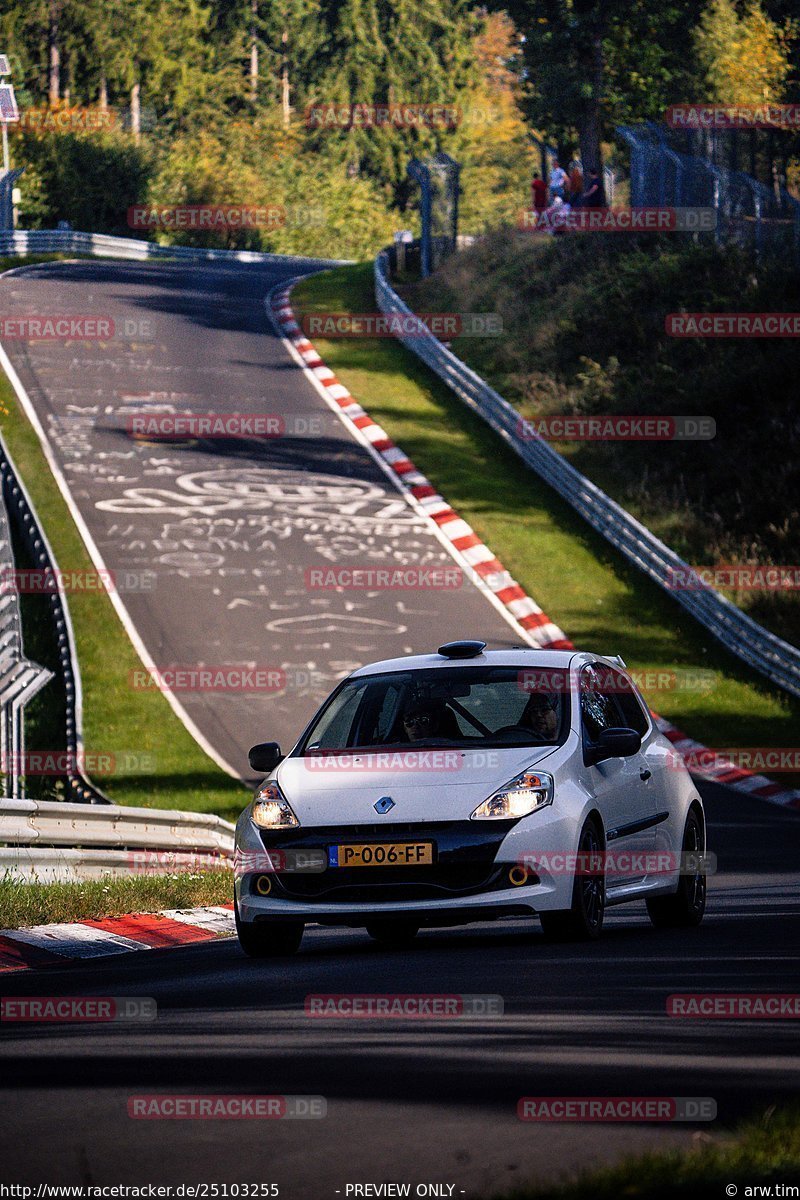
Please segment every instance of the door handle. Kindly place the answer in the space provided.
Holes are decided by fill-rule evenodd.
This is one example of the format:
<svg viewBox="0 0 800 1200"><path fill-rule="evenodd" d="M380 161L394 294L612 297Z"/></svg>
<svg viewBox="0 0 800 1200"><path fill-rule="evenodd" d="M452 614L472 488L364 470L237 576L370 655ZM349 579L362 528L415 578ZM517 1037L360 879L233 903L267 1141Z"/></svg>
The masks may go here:
<svg viewBox="0 0 800 1200"><path fill-rule="evenodd" d="M652 773L649 769L645 769L640 771L640 779L644 781L649 780L651 777Z"/></svg>

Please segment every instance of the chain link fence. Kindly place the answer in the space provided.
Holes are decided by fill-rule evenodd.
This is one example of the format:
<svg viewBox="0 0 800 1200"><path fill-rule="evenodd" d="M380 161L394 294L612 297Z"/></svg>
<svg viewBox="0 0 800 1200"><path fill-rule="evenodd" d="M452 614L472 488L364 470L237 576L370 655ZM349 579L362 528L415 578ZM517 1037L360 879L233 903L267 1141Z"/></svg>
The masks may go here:
<svg viewBox="0 0 800 1200"><path fill-rule="evenodd" d="M632 207L711 208L716 212L716 226L712 233L696 235L713 237L719 244L735 244L752 250L759 260L766 256L791 260L800 268L800 202L789 194L777 176L770 186L743 172L723 165L719 154L705 158L686 151L694 145L686 136L664 127L649 123L642 126L622 126L617 130L631 148L630 203Z"/></svg>
<svg viewBox="0 0 800 1200"><path fill-rule="evenodd" d="M408 176L420 184L420 205L421 227L420 252L420 272L424 278L440 265L444 258L455 250L457 242L460 164L445 153L441 152L426 160L413 159L408 166Z"/></svg>

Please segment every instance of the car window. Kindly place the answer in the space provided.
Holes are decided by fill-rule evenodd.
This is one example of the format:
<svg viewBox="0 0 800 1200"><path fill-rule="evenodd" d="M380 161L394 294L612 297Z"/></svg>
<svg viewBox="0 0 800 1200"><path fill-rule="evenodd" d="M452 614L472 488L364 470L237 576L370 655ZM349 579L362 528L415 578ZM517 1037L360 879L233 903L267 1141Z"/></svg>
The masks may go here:
<svg viewBox="0 0 800 1200"><path fill-rule="evenodd" d="M649 726L649 721L631 681L620 672L607 668L607 673L611 681L615 696L621 715L622 726L633 729L643 736L647 733Z"/></svg>
<svg viewBox="0 0 800 1200"><path fill-rule="evenodd" d="M343 744L349 744L351 731L354 725L356 714L363 699L366 685L360 685L334 695L317 722L309 745L321 749L331 749Z"/></svg>
<svg viewBox="0 0 800 1200"><path fill-rule="evenodd" d="M590 741L594 742L605 729L617 727L620 725L620 714L613 694L604 688L605 680L596 666L585 666L581 672L580 681L581 715L584 732Z"/></svg>
<svg viewBox="0 0 800 1200"><path fill-rule="evenodd" d="M394 672L345 680L321 710L297 753L375 748L409 743L468 746L557 745L564 741L569 729L569 697L563 690L546 693L525 685L528 672L524 666L486 667L448 667Z"/></svg>

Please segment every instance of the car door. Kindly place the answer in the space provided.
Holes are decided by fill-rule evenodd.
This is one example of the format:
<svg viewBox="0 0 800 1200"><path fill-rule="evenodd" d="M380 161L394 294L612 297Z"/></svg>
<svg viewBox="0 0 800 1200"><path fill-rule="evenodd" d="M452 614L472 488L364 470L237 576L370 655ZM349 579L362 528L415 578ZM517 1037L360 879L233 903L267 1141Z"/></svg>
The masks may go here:
<svg viewBox="0 0 800 1200"><path fill-rule="evenodd" d="M655 849L656 794L652 786L653 774L647 760L646 749L624 758L613 758L585 768L589 787L593 793L605 827L609 864L606 883L609 889L629 884L646 876L643 857ZM626 703L619 698L626 693L630 695L630 683L604 663L592 663L582 669L580 679L581 732L584 748L591 746L605 728L633 727L640 733L647 720L641 712L639 726L630 726L631 712L625 713Z"/></svg>

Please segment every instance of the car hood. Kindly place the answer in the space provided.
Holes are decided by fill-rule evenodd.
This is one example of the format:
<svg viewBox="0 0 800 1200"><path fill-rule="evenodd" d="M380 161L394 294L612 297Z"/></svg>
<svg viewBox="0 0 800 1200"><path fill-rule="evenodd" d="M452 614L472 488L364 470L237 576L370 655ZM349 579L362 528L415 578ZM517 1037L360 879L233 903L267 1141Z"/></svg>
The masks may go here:
<svg viewBox="0 0 800 1200"><path fill-rule="evenodd" d="M448 749L410 751L407 746L395 751L314 758L289 757L280 764L274 776L302 825L352 825L414 821L467 820L477 805L526 768L545 763L559 748L547 746L471 751ZM383 815L373 807L383 797L390 797L395 804Z"/></svg>

